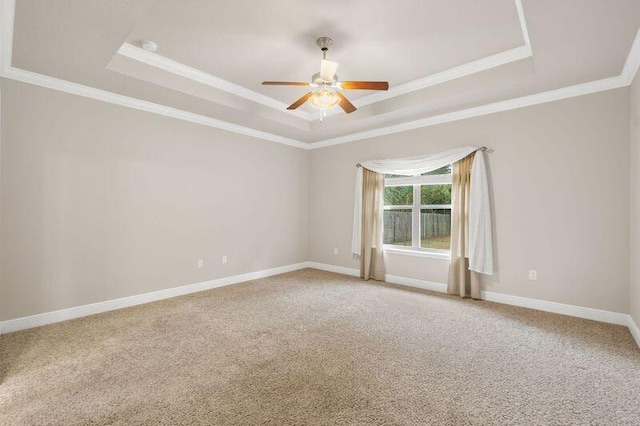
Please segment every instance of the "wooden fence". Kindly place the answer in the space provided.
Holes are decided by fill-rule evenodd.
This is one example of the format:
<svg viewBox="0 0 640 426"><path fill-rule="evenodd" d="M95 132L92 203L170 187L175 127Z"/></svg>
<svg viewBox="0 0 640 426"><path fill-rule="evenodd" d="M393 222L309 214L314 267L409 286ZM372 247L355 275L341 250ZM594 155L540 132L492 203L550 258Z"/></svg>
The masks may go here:
<svg viewBox="0 0 640 426"><path fill-rule="evenodd" d="M411 211L397 210L384 210L384 244L411 243L412 238L411 231L412 215ZM451 235L451 215L439 213L420 213L421 225L420 233L422 239L447 236Z"/></svg>

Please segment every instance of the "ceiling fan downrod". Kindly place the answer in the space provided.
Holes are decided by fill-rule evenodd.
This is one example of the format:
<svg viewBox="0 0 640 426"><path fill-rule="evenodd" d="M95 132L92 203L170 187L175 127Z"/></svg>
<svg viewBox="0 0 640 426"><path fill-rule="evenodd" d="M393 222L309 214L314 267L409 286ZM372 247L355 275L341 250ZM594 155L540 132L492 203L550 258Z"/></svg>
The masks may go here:
<svg viewBox="0 0 640 426"><path fill-rule="evenodd" d="M332 39L330 37L322 36L324 37L319 37L316 41L316 43L320 48L323 53L323 59L326 59L326 54L329 48L332 43Z"/></svg>

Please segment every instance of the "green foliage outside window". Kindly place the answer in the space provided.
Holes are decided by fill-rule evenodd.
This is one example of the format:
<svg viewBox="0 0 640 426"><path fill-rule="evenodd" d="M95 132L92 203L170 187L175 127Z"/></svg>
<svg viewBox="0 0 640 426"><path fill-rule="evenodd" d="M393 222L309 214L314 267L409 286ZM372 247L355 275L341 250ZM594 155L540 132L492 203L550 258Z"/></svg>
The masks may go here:
<svg viewBox="0 0 640 426"><path fill-rule="evenodd" d="M384 194L384 205L413 205L413 186L395 186L393 187L386 187Z"/></svg>
<svg viewBox="0 0 640 426"><path fill-rule="evenodd" d="M395 186L385 187L384 196L384 205L389 206L408 206L406 208L385 209L384 214L384 243L399 246L415 247L425 249L448 250L450 246L451 232L451 211L450 207L437 208L438 205L447 206L451 204L451 184L438 184L428 185L419 185L420 197L419 201L421 205L434 207L417 209L413 207L414 197L414 185ZM423 175L436 175L451 174L453 168L449 165ZM412 242L412 228L414 219L419 219L418 242ZM386 175L387 178L402 177L406 176Z"/></svg>
<svg viewBox="0 0 640 426"><path fill-rule="evenodd" d="M421 185L421 205L451 204L451 184L446 184L442 185Z"/></svg>
<svg viewBox="0 0 640 426"><path fill-rule="evenodd" d="M448 184L444 185L421 185L421 199L420 201L422 205L444 204L451 204L451 185ZM413 205L413 186L394 186L385 188L384 199L384 205ZM451 166L447 165L439 169L427 173L424 175L438 175L451 173ZM394 175L387 175L387 177L401 177Z"/></svg>

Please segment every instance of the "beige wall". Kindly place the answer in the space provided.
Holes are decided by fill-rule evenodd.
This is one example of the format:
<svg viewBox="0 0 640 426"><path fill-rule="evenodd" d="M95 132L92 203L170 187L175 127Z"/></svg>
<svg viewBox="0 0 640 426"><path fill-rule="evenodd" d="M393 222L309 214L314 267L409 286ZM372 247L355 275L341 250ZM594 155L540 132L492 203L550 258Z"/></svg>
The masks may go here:
<svg viewBox="0 0 640 426"><path fill-rule="evenodd" d="M630 307L630 313L636 324L640 325L640 77L636 77L631 87L630 112L631 119L630 126L630 163L631 183L630 192L630 247L630 295L629 299Z"/></svg>
<svg viewBox="0 0 640 426"><path fill-rule="evenodd" d="M302 150L68 94L2 79L1 235L1 289L0 320L8 319L132 295L305 261L308 257L308 152ZM200 257L206 262L203 269L196 268ZM222 255L230 257L227 265L220 264Z"/></svg>
<svg viewBox="0 0 640 426"><path fill-rule="evenodd" d="M629 227L633 260L637 258L640 241L639 222L629 220L640 212L640 131L638 125L639 83L632 86L634 124L629 124L629 89L622 89L316 150L310 152L3 79L0 181L0 320L4 320L310 260L357 269L358 265L350 255L354 165L362 160L428 154L465 144L486 145L495 150L487 156L493 187L497 266L497 275L484 283L486 290L620 312L629 312L629 278L631 273L631 311L638 322L640 310L640 271L629 260ZM448 261L391 254L387 256L389 274L446 283ZM538 269L538 281L527 281L527 269ZM630 128L633 156L628 161ZM198 258L205 259L205 268L196 268ZM227 266L220 263L222 254L230 257Z"/></svg>
<svg viewBox="0 0 640 426"><path fill-rule="evenodd" d="M364 160L421 155L439 152L460 145L486 145L495 151L487 155L493 190L497 276L485 282L484 288L491 291L624 313L628 312L629 272L629 90L625 88L511 111L312 151L310 162L310 260L345 267L357 268L358 264L350 255L355 164ZM387 260L388 274L442 283L446 282L448 261L389 254ZM529 281L526 275L529 268L538 270L538 281ZM333 247L339 248L339 255L333 255Z"/></svg>

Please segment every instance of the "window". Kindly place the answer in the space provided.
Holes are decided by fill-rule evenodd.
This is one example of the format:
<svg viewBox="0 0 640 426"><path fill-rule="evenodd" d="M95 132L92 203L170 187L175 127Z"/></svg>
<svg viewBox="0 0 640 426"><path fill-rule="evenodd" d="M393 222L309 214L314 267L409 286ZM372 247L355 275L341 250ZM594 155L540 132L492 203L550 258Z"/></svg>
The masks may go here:
<svg viewBox="0 0 640 426"><path fill-rule="evenodd" d="M451 234L451 166L449 165L420 176L404 177L389 175L385 176L384 209L384 243L387 248L393 247L428 252L443 253L450 250Z"/></svg>

